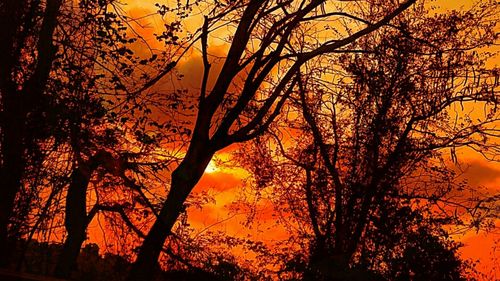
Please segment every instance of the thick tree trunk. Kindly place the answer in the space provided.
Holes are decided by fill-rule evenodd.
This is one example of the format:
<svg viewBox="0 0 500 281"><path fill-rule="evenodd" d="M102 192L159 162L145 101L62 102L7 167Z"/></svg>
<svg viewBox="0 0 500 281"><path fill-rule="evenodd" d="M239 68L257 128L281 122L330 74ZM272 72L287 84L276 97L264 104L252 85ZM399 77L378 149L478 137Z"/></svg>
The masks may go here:
<svg viewBox="0 0 500 281"><path fill-rule="evenodd" d="M2 145L2 165L0 171L0 259L0 266L7 266L10 261L11 248L8 239L9 222L12 215L16 195L21 186L21 181L25 166L23 145L22 144L22 133L24 130L24 123L22 118L15 118L15 113L13 118L5 118L1 121L5 122L2 127L3 131Z"/></svg>
<svg viewBox="0 0 500 281"><path fill-rule="evenodd" d="M63 278L69 278L76 267L78 256L82 245L85 240L88 223L86 208L86 195L88 186L93 170L89 165L82 165L73 171L71 178L71 182L68 191L66 199L66 205L65 224L67 235L63 248L58 260L54 274L55 276Z"/></svg>
<svg viewBox="0 0 500 281"><path fill-rule="evenodd" d="M176 170L172 174L171 186L170 191L157 219L143 242L136 260L132 267L127 280L130 281L143 281L152 280L158 269L157 261L165 241L170 234L173 226L184 208L183 205L188 196L195 186L201 177L213 154L206 146L199 145L195 145L196 148L187 153L185 158Z"/></svg>
<svg viewBox="0 0 500 281"><path fill-rule="evenodd" d="M5 1L0 8L0 49L0 139L1 160L0 164L0 267L4 267L9 264L10 254L8 239L8 227L14 204L16 194L20 187L21 178L24 168L22 140L22 134L23 128L18 126L18 124L24 124L22 111L20 111L20 99L17 94L15 85L12 81L12 73L15 63L15 53L18 47L17 38L18 33L22 20L22 16L24 9L27 5L26 1L18 0L20 1Z"/></svg>

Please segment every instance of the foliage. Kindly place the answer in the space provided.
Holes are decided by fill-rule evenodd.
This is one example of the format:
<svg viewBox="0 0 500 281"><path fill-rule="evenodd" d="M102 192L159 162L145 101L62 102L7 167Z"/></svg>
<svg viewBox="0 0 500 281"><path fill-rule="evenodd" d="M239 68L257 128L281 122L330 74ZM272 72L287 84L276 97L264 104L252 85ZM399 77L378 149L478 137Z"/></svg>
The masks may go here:
<svg viewBox="0 0 500 281"><path fill-rule="evenodd" d="M494 6L480 6L476 10L429 17L424 4L418 4L411 12L400 17L391 25L363 38L356 44L357 52L328 57L309 65L308 72L302 74L285 114L264 136L242 150L237 156L243 165L253 172L253 183L258 195L266 189L292 236L309 240L308 246L297 242L297 254L289 258L289 263L282 265L285 270L301 270L306 280L331 280L340 276L354 274L349 278L382 278L407 280L409 274L418 279L461 280L466 265L456 255L457 246L450 239L446 230L453 226L457 229L487 229L498 215L498 195L470 196L469 191L478 189L459 181L453 161L444 157L449 151L454 158L456 150L466 147L482 152L484 156L493 159L498 152L498 84L496 70L484 67L489 54L481 55L471 49L488 46L497 40L493 22L487 20L487 15L493 15ZM484 105L484 111L474 117L465 108L474 103ZM417 258L422 267L408 268L415 264ZM425 255L432 252L435 259ZM441 276L429 276L430 272Z"/></svg>

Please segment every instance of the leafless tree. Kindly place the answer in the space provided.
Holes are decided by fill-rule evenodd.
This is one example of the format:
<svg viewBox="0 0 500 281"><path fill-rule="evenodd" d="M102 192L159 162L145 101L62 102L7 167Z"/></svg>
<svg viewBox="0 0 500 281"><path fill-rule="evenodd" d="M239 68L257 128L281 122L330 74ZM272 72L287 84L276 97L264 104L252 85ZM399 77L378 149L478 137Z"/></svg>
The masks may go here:
<svg viewBox="0 0 500 281"><path fill-rule="evenodd" d="M195 124L187 151L182 161L172 174L169 193L156 221L144 240L130 274L128 280L150 280L155 272L156 264L165 239L169 236L187 198L203 174L205 169L215 153L219 150L232 144L247 141L263 133L277 116L300 79L297 74L306 63L324 54L347 51L356 40L385 25L412 5L416 1L407 1L392 8L378 3L319 1L251 1L220 2L206 17L201 32L201 47L203 59L204 73L201 84ZM231 42L222 67L211 90L208 85L211 63L209 58L208 39L211 31L222 26L228 26L234 30L230 38ZM352 21L356 30L333 29L325 32L324 40L313 40L307 45L300 49L293 43L301 40L299 31L313 26L311 32L323 30L322 21ZM374 7L379 7L381 11L373 21L364 21L358 16Z"/></svg>

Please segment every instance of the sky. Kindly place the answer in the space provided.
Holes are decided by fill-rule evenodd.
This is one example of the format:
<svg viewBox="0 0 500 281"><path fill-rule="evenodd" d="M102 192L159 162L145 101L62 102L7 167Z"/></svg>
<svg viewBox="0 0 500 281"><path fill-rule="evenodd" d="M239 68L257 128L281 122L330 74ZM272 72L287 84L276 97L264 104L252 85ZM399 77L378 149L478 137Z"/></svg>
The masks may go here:
<svg viewBox="0 0 500 281"><path fill-rule="evenodd" d="M261 223L250 228L243 225L247 214L230 211L241 194L240 191L249 175L246 171L240 168L227 166L220 163L230 159L232 150L237 149L236 145L216 154L216 159L211 162L207 168L204 175L196 187L195 192L207 191L214 196L214 202L208 204L201 209L192 209L188 211L190 224L201 232L211 229L224 231L231 235L240 236L250 236L256 239L267 240L278 240L287 236L285 230L275 226L272 208L269 203L263 202L259 204ZM495 262L500 263L500 232L496 233L481 233L469 232L456 238L464 244L461 253L463 257L479 261L477 269L496 278L500 278L500 268L495 267ZM488 161L471 151L464 150L459 152L459 156L464 164L465 177L472 186L483 186L493 191L500 192L500 164ZM201 81L201 58L195 51L186 55L179 65L179 71L190 76L182 82L182 86L195 89L199 88L196 82ZM154 33L163 28L163 19L157 15L145 17L136 22L136 27L153 48L161 48L162 46L154 40ZM131 16L136 18L152 14L156 9L154 5L157 1L162 4L162 0L127 0L125 8ZM457 9L470 6L473 1L463 0L439 0L432 3L441 7L437 12L444 10ZM209 42L211 54L223 53L228 47L222 41L213 39ZM201 20L200 14L195 10L195 19L187 23L186 30L194 31L200 26ZM491 65L500 65L500 56L491 61ZM224 29L212 36L220 38L224 36ZM269 228L273 232L266 232ZM173 4L177 1L169 1ZM500 222L496 224L500 226Z"/></svg>

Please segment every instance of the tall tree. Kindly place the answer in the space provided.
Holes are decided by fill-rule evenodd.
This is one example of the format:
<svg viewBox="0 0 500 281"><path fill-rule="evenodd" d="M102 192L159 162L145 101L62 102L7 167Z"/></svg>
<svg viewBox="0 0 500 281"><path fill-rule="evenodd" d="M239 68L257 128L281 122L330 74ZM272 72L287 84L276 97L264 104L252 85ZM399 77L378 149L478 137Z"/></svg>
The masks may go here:
<svg viewBox="0 0 500 281"><path fill-rule="evenodd" d="M72 232L71 237L78 236L76 240L72 238L67 240L73 250L72 258L61 259L69 264L73 263L85 236L87 214L85 200L89 181L95 169L105 165L109 172L137 189L138 185L124 175L133 165L136 171L140 170L132 162L152 152L159 142L165 140L161 128L174 122L169 120L163 122L151 117L154 104L160 104L154 92L147 92L148 99L143 96L154 83L172 71L178 54L175 49L159 53L152 51L146 59L133 53L132 46L141 36L128 36L129 29L121 9L114 1L50 1L8 1L0 5L2 20L5 25L2 44L2 81L0 91L2 97L1 120L1 166L0 175L1 185L0 240L2 251L2 265L7 265L9 256L7 249L10 223L29 224L29 219L12 216L16 200L18 205L29 206L36 191L23 198L21 192L29 188L38 191L52 184L47 179L30 181L44 173L66 173L49 169L72 169L68 195L68 232ZM58 188L52 191L42 212L42 217L35 223L35 227L40 226L40 222L52 216L47 213L51 202L63 189L64 184L57 184ZM138 140L137 153L123 153L123 142L125 138ZM74 163L66 166L47 165L46 160L59 153L59 160ZM181 40L172 32L162 36L161 40ZM143 163L152 168L153 173L162 168L160 163ZM128 164L114 167L117 162ZM179 5L175 10L186 9ZM120 161L111 162L118 157ZM11 231L19 227L10 227Z"/></svg>
<svg viewBox="0 0 500 281"><path fill-rule="evenodd" d="M300 230L297 236L310 238L303 268L303 277L308 280L352 280L358 274L367 279L366 269L391 280L404 280L412 275L415 280L461 280L461 263L455 256L456 246L445 239L444 225L487 226L487 216L497 216L494 204L498 201L498 195L490 195L479 199L471 197L464 185L455 179L452 160L446 160L444 154L467 146L492 158L498 154L499 130L494 126L499 122L498 101L498 71L484 67L489 55L479 55L476 50L494 44L498 38L495 32L497 7L489 4L478 5L472 10L431 17L422 2L410 13L396 19L392 24L358 41L358 53L330 58L338 64L309 64L310 73L301 76L287 115L269 133L266 139L273 144L263 148L266 138L257 141L255 153L246 156L249 166L256 174L257 187L274 186L276 206ZM282 138L283 130L297 130L290 138ZM420 268L409 260L416 256L421 257ZM481 104L481 110L462 108ZM468 213L481 215L466 219Z"/></svg>
<svg viewBox="0 0 500 281"><path fill-rule="evenodd" d="M136 181L138 177L154 177L176 158L164 153L155 155L155 151L161 150L160 145L183 137L169 138L163 127L175 125L175 120L159 120L152 115L153 110L160 105L167 107L175 101L165 93L160 99L154 92L146 92L150 84L170 72L175 62L170 61L167 67L159 73L155 74L157 64L163 64L177 55L175 52L151 53L149 58L144 59L133 51L139 47L134 45L142 37L133 35L135 31L127 25L119 5L113 1L81 1L77 7L72 7L72 14L67 14L60 28L62 34L72 34L72 38L63 44L57 62L58 67L55 72L59 75L54 81L50 90L59 94L55 102L58 106L56 121L61 126L53 131L58 142L70 147L72 164L66 193L64 222L67 233L55 270L55 276L69 278L76 267L76 262L81 247L87 236L87 227L98 212L107 211L120 213L128 226L132 223L126 214L132 210L135 203L139 202L151 212L155 212L143 190L144 186ZM97 200L89 210L87 199L89 188L93 187L99 199L103 197L100 186L112 186L126 194L131 194L132 201L127 204L102 200ZM96 175L115 177L115 184L99 180L91 184ZM163 36L162 40L170 40L177 35L171 30L171 34ZM180 11L186 8L180 4L172 10ZM158 160L160 156L167 160ZM128 190L119 187L124 185Z"/></svg>
<svg viewBox="0 0 500 281"><path fill-rule="evenodd" d="M2 28L1 35L2 39L1 48L0 84L1 102L0 131L1 135L0 198L0 250L3 254L0 263L3 267L8 261L10 252L8 248L8 227L16 195L21 187L21 182L26 162L25 153L33 150L34 138L29 118L35 118L45 111L44 94L57 49L53 40L53 36L57 23L57 19L63 0L48 0L42 5L41 1L5 1L0 6L0 13Z"/></svg>
<svg viewBox="0 0 500 281"><path fill-rule="evenodd" d="M297 73L306 63L319 57L324 54L347 51L356 40L390 22L415 2L412 0L404 2L391 9L388 5L377 3L334 3L334 1L269 1L251 0L218 3L211 13L206 16L201 32L201 46L204 70L200 91L195 123L186 153L181 163L172 173L168 195L157 219L144 240L130 274L128 280L151 280L163 245L183 208L183 204L203 174L209 162L217 151L234 143L243 142L254 138L264 132L277 116L299 80ZM222 25L234 26L230 45L221 69L211 90L208 85L211 64L207 45L210 32ZM323 30L322 22L329 20L351 21L355 29L332 29L325 32L324 40L311 40L309 45L298 47L293 44L305 39L298 37L301 29L308 29L312 32ZM373 21L362 20L363 13L375 8L381 11Z"/></svg>

